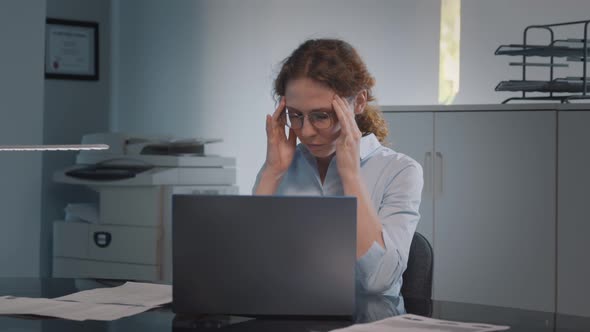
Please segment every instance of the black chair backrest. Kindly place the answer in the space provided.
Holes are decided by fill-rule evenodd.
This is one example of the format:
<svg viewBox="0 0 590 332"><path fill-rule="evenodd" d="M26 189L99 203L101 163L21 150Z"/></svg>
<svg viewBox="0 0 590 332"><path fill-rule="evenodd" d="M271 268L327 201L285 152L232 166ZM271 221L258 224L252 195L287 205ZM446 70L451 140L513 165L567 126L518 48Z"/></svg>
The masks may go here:
<svg viewBox="0 0 590 332"><path fill-rule="evenodd" d="M429 242L422 234L415 232L413 238L410 249L407 267L403 275L403 282L401 291L401 295L405 298L430 300L432 295L433 271L433 249Z"/></svg>

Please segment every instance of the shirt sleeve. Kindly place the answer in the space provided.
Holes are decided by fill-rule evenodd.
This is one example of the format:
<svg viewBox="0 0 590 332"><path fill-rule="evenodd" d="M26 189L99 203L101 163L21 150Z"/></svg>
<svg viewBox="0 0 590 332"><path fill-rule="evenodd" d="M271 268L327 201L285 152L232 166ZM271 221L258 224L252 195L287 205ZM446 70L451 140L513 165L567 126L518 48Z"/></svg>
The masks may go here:
<svg viewBox="0 0 590 332"><path fill-rule="evenodd" d="M414 161L394 174L385 188L381 205L378 210L378 215L383 226L382 234L385 246L384 249L375 241L369 250L357 261L356 268L357 277L363 292L374 294L381 294L391 288L401 277L406 268L408 259L410 245L420 216L419 209L423 184L423 178L422 167Z"/></svg>
<svg viewBox="0 0 590 332"><path fill-rule="evenodd" d="M256 177L255 182L252 188L251 194L254 196L260 182L262 172L264 169L264 165L263 165L258 172Z"/></svg>

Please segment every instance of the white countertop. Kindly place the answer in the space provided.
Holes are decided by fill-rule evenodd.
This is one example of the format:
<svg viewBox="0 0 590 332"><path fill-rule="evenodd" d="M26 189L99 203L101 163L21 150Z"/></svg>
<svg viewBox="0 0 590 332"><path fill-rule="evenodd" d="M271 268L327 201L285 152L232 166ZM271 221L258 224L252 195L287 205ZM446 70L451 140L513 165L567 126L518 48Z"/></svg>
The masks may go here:
<svg viewBox="0 0 590 332"><path fill-rule="evenodd" d="M511 104L469 104L447 105L380 105L380 109L384 112L459 112L482 111L553 111L558 110L562 111L566 110L575 111L585 111L590 110L590 103L572 103L568 104L556 103L513 103Z"/></svg>

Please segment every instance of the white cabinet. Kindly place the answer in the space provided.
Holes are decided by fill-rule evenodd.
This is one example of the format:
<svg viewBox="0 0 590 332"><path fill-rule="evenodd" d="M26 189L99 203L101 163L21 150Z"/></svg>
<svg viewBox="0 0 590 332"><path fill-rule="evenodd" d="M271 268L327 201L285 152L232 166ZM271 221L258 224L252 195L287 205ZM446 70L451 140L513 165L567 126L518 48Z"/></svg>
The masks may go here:
<svg viewBox="0 0 590 332"><path fill-rule="evenodd" d="M590 316L590 306L588 302L588 294L590 294L590 266L588 254L590 250L590 221L588 205L589 205L590 175L589 171L590 157L588 145L590 141L590 111L559 111L558 168L558 244L557 248L558 268L557 309L559 313L584 316Z"/></svg>
<svg viewBox="0 0 590 332"><path fill-rule="evenodd" d="M424 166L426 183L423 198L421 230L428 234L435 251L434 299L457 301L549 311L555 308L555 242L556 122L556 111L517 111L416 112L386 112L386 117L390 125L390 139L393 143L393 148L414 158Z"/></svg>
<svg viewBox="0 0 590 332"><path fill-rule="evenodd" d="M555 260L555 194L556 112L552 111L534 112L471 112L435 114L435 170L436 177L435 222L435 296L440 299L549 311L554 310Z"/></svg>
<svg viewBox="0 0 590 332"><path fill-rule="evenodd" d="M421 112L401 113L383 113L389 125L388 146L396 151L401 152L411 157L421 164L423 168L424 178L424 185L422 195L422 200L420 206L420 220L416 231L421 232L432 244L434 231L433 216L434 209L433 204L433 169L432 165L434 152L434 114L431 112Z"/></svg>

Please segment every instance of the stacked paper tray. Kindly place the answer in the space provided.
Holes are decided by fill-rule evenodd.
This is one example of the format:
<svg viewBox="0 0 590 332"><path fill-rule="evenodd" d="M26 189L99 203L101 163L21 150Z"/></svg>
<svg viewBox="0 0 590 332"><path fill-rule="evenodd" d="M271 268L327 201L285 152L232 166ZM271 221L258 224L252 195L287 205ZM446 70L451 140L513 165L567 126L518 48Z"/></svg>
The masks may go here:
<svg viewBox="0 0 590 332"><path fill-rule="evenodd" d="M560 80L548 81L526 80L511 80L507 81L502 81L496 86L495 91L502 91L525 92L562 92L566 93L579 92L583 92L584 89L582 81L574 81ZM589 83L587 87L590 87Z"/></svg>
<svg viewBox="0 0 590 332"><path fill-rule="evenodd" d="M495 52L496 55L522 56L559 57L570 57L575 58L584 56L584 48L582 47L559 46L533 45L527 45L526 47L523 45L512 44L508 45L501 45ZM588 50L588 54L590 54L590 47Z"/></svg>

